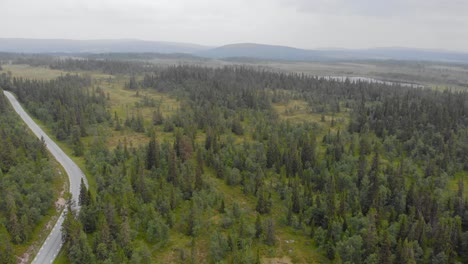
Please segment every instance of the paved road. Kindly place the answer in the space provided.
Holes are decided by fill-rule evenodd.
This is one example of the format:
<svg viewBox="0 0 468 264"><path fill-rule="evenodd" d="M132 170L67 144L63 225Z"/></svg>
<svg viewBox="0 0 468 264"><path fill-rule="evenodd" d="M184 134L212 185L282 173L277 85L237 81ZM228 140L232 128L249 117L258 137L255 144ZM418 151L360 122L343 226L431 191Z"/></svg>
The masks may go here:
<svg viewBox="0 0 468 264"><path fill-rule="evenodd" d="M31 118L24 110L16 99L14 95L8 91L4 91L4 93L9 100L15 110L38 138L43 137L49 151L63 167L68 175L70 185L70 192L76 204L75 209L79 211L78 201L81 179L83 179L87 187L88 186L86 178L78 166L70 159L68 155L64 153L56 143L46 135L46 134ZM64 210L38 253L32 263L52 263L56 257L62 245L61 234L61 226L63 222L65 211Z"/></svg>

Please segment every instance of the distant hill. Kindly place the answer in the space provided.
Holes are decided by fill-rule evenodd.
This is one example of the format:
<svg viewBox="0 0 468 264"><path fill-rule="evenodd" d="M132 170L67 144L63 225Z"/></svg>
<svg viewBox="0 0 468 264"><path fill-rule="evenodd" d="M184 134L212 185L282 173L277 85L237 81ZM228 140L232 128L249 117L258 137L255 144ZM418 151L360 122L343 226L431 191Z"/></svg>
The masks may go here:
<svg viewBox="0 0 468 264"><path fill-rule="evenodd" d="M128 53L128 56L139 52L143 57L145 53L172 54L177 57L184 57L188 56L192 58L198 57L233 60L239 61L266 60L301 61L332 61L355 60L397 60L428 61L451 62L468 63L468 53L445 51L404 48L390 48L354 49L331 49L309 50L285 46L249 43L231 44L215 48L194 44L157 41L149 41L128 39L112 40L78 40L56 39L31 39L9 38L0 38L0 52L27 53L68 53L72 54L83 53L99 54L108 53Z"/></svg>
<svg viewBox="0 0 468 264"><path fill-rule="evenodd" d="M301 61L316 60L321 60L326 59L320 51L308 50L301 49L284 46L271 45L248 43L243 43L241 44L231 44L207 50L205 50L195 53L197 56L216 58L243 58L241 57L250 58L269 59L280 60L297 60Z"/></svg>
<svg viewBox="0 0 468 264"><path fill-rule="evenodd" d="M57 39L33 39L11 38L0 38L0 51L5 52L28 53L102 53L131 52L140 53L144 52L165 53L192 53L207 49L208 47L195 44L187 43L164 42L158 41L148 41L128 39L114 40L79 40Z"/></svg>
<svg viewBox="0 0 468 264"><path fill-rule="evenodd" d="M404 48L378 48L357 50L343 49L307 50L283 46L247 43L241 44L232 44L197 52L194 54L203 57L232 59L233 58L251 58L277 60L304 61L363 60L412 60L435 61L468 63L468 54L466 53L443 51L439 51Z"/></svg>
<svg viewBox="0 0 468 264"><path fill-rule="evenodd" d="M356 58L383 59L408 60L440 61L447 62L459 62L468 63L468 53L455 52L449 51L435 50L431 50L408 48L372 48L374 49L358 50L354 50L342 51L341 55L342 54L347 54L351 55Z"/></svg>

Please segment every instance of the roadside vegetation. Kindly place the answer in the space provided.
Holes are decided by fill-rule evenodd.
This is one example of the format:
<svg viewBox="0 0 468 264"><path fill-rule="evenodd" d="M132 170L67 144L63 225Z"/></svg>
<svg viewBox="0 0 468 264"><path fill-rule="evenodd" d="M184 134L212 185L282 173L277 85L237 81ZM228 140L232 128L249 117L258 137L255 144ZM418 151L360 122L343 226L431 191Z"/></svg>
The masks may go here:
<svg viewBox="0 0 468 264"><path fill-rule="evenodd" d="M20 261L28 262L32 260L31 256L35 254L62 209L57 200L64 188L65 181L63 177L59 175L60 169L57 163L51 159L43 142L35 137L13 110L0 88L0 226L0 263L16 263Z"/></svg>

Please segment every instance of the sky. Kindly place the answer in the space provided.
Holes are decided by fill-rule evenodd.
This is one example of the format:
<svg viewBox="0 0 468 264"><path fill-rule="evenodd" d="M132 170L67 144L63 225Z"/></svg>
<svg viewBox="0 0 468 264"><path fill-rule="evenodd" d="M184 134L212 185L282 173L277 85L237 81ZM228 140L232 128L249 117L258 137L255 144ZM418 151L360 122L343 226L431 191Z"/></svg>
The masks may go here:
<svg viewBox="0 0 468 264"><path fill-rule="evenodd" d="M50 38L73 39L136 39L160 41L185 42L214 46L235 43L257 43L283 45L309 49L326 48L345 48L402 47L459 51L468 52L468 1L464 0L190 0L19 0L0 0L0 38Z"/></svg>

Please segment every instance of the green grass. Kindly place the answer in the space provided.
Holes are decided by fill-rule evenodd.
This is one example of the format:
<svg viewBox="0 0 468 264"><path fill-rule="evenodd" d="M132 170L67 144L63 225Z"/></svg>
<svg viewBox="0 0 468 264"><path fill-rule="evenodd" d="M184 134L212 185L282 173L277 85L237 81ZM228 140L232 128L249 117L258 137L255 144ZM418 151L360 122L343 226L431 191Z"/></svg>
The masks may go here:
<svg viewBox="0 0 468 264"><path fill-rule="evenodd" d="M456 173L453 178L449 180L449 190L453 192L451 193L457 193L459 189L458 184L460 179L463 179L464 185L464 197L467 198L468 196L468 171L462 171L457 173Z"/></svg>
<svg viewBox="0 0 468 264"><path fill-rule="evenodd" d="M116 112L121 118L126 116L128 110L128 114L131 115L132 111L136 114L137 107L134 105L141 102L145 96L149 99L153 99L157 104L161 102L161 110L163 114L169 116L179 109L179 102L174 98L172 98L166 94L149 89L142 89L138 90L138 97L137 95L137 91L124 89L125 82L128 82L128 77L120 76L109 79L109 78L101 80L97 86L103 89L106 94L109 93L110 97L110 101L109 101L112 113ZM153 111L157 109L153 107L139 107L144 118L151 119Z"/></svg>
<svg viewBox="0 0 468 264"><path fill-rule="evenodd" d="M290 100L286 103L277 103L273 104L273 108L279 116L279 119L293 124L312 123L316 124L317 128L318 128L315 135L318 145L319 154L323 155L326 150L320 143L321 140L328 132L337 133L338 130L345 131L349 125L350 119L350 109L341 106L341 112L337 113L312 113L307 102L303 100Z"/></svg>
<svg viewBox="0 0 468 264"><path fill-rule="evenodd" d="M56 264L67 264L69 263L68 259L66 255L66 253L63 248L62 248L56 258L53 263Z"/></svg>
<svg viewBox="0 0 468 264"><path fill-rule="evenodd" d="M338 129L342 130L348 126L349 120L349 109L342 108L340 113L315 113L311 112L310 107L306 101L302 100L290 100L286 103L274 103L273 108L277 113L281 120L290 122L294 124L309 122L318 124L322 127L324 131L328 131L328 129L335 131ZM332 119L334 122L334 126L331 126ZM322 116L324 120L322 122Z"/></svg>
<svg viewBox="0 0 468 264"><path fill-rule="evenodd" d="M121 121L121 125L123 126L126 118L133 115L136 117L139 112L145 120L145 127L150 127L152 122L153 112L158 109L155 107L142 105L143 98L147 98L155 101L156 105L160 105L160 109L164 118L167 118L174 114L180 107L180 102L167 94L158 92L154 90L145 89L138 91L139 95L137 96L136 91L124 89L124 85L128 78L124 76L120 76L112 78L105 78L99 81L98 86L103 89L104 93L109 95L109 111L113 118L115 112ZM121 131L115 131L111 128L107 134L110 135L107 143L111 149L117 146L119 141L123 143L125 139L128 144L132 144L135 148L148 143L149 139L145 134L135 132L129 129L125 128ZM154 127L159 141L169 140L173 140L173 133L164 132L162 125ZM85 137L84 141L88 140Z"/></svg>
<svg viewBox="0 0 468 264"><path fill-rule="evenodd" d="M2 65L3 71L6 72L11 72L13 76L26 78L30 79L49 80L54 79L62 75L66 75L66 72L58 70L53 70L49 68L45 67L35 67L27 65Z"/></svg>

